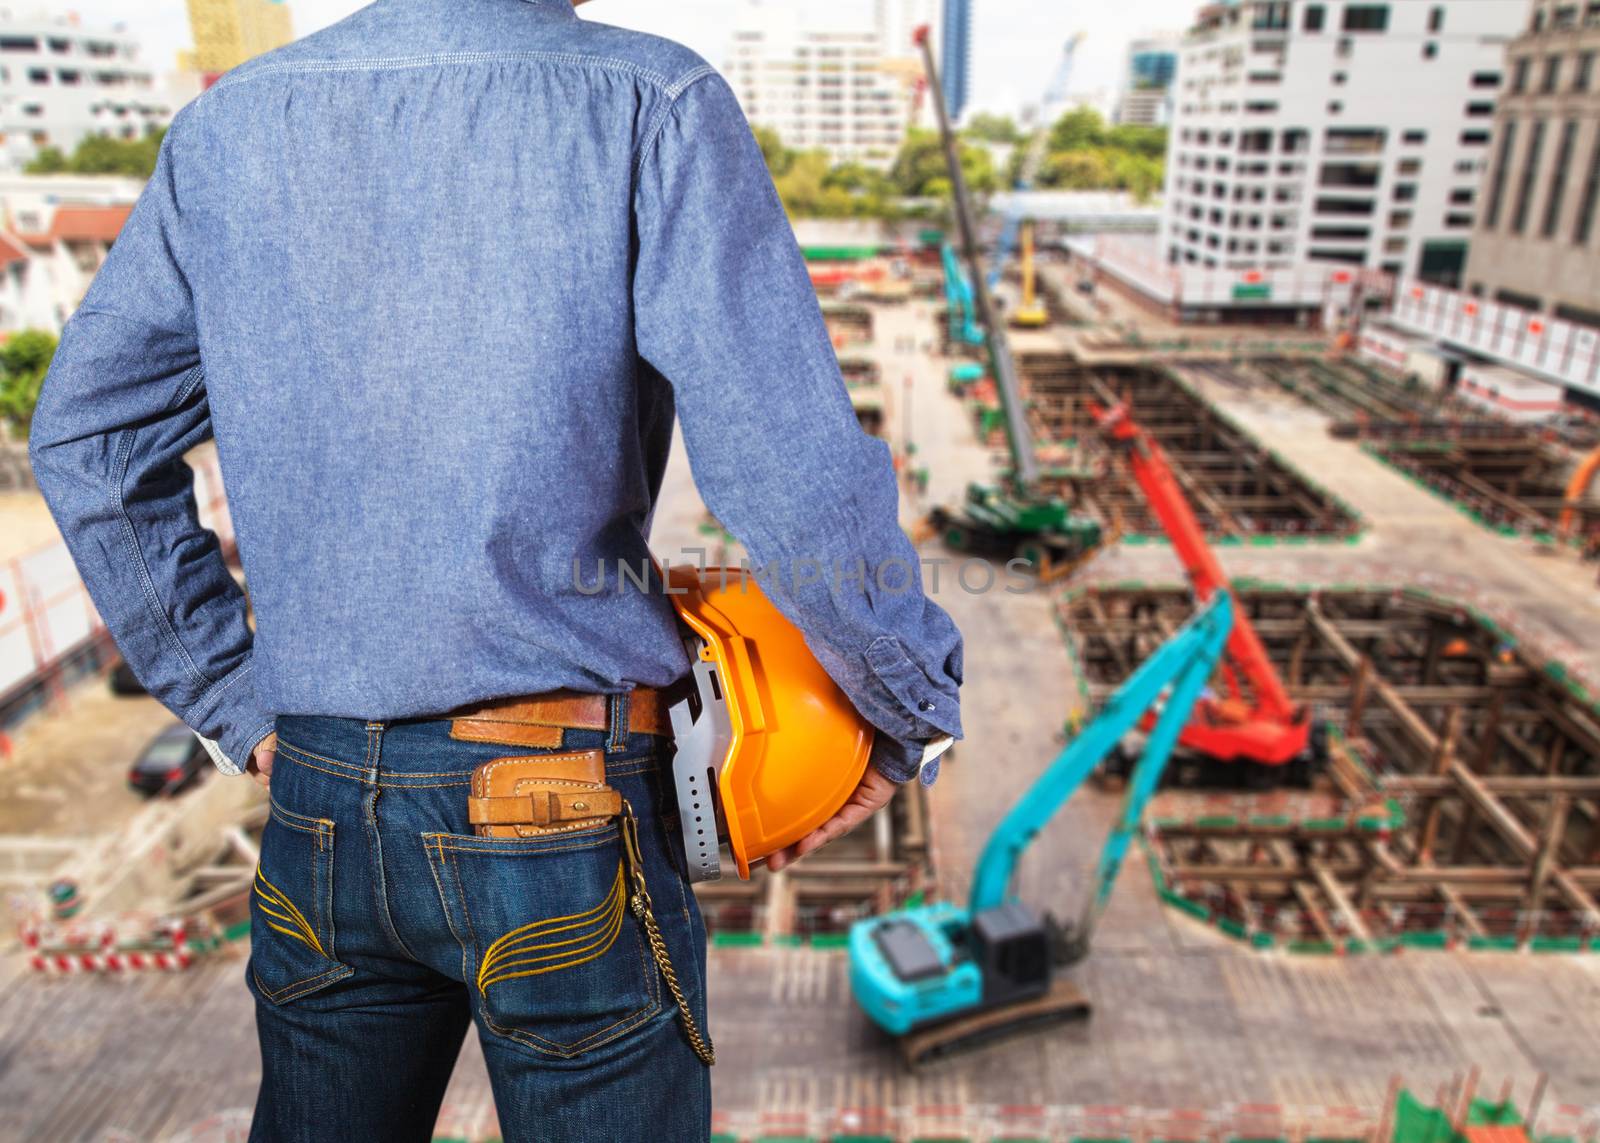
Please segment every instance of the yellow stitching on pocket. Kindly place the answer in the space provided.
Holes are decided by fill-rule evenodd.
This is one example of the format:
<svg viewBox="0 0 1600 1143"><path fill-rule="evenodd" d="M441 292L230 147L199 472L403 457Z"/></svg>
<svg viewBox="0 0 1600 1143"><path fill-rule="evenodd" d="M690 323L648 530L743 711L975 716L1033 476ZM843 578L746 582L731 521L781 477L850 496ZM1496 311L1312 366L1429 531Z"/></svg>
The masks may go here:
<svg viewBox="0 0 1600 1143"><path fill-rule="evenodd" d="M578 966L598 958L610 948L620 932L624 914L625 884L623 865L619 860L616 877L606 898L598 905L584 912L542 920L518 927L496 940L485 953L476 979L480 994L493 984L507 980L537 975ZM561 933L577 934L560 940L546 939ZM517 968L525 965L540 965L534 968Z"/></svg>
<svg viewBox="0 0 1600 1143"><path fill-rule="evenodd" d="M290 899L266 879L258 866L254 890L261 902L260 907L264 914L282 921L291 928L268 922L268 927L305 943L320 955L327 956L314 930Z"/></svg>

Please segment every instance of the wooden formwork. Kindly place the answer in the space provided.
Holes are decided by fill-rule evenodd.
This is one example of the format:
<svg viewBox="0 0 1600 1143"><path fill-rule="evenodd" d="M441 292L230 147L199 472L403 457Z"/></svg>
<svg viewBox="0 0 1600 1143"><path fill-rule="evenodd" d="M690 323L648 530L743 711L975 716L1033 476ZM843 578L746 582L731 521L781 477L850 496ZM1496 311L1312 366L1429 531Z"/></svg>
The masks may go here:
<svg viewBox="0 0 1600 1143"><path fill-rule="evenodd" d="M1295 470L1214 408L1169 370L1151 366L1085 365L1066 353L1022 353L1017 359L1030 402L1035 437L1042 442L1077 442L1097 450L1099 437L1089 410L1090 403L1114 398L1128 403L1135 419L1159 443L1204 529L1215 538L1240 540L1257 535L1342 537L1358 531L1359 521L1347 507ZM1093 465L1051 470L1045 478L1052 491L1109 522L1119 518L1128 533L1158 534L1162 531L1129 473L1105 454Z"/></svg>
<svg viewBox="0 0 1600 1143"><path fill-rule="evenodd" d="M1463 507L1489 527L1520 532L1555 533L1564 504L1567 487L1578 460L1568 449L1546 440L1534 430L1507 425L1493 426L1441 427L1426 434L1400 427L1371 441L1367 447L1378 457ZM1575 503L1572 535L1579 537L1600 534L1600 501L1592 490Z"/></svg>
<svg viewBox="0 0 1600 1143"><path fill-rule="evenodd" d="M1236 795L1225 808L1196 795L1165 794L1152 812L1158 874L1170 891L1231 931L1262 944L1310 939L1340 948L1459 942L1491 947L1591 948L1600 936L1600 716L1590 699L1555 667L1526 658L1510 634L1451 602L1412 590L1349 589L1314 592L1246 587L1236 593L1292 691L1329 730L1329 785L1320 808L1294 814L1258 795ZM1131 587L1081 590L1061 604L1093 699L1104 696L1193 610L1186 589Z"/></svg>

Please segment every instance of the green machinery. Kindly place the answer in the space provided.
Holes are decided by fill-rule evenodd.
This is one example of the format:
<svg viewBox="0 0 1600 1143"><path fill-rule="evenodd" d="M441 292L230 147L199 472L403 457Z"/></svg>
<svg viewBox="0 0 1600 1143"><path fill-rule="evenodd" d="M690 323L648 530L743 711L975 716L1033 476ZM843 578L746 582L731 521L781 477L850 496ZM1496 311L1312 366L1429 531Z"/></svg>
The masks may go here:
<svg viewBox="0 0 1600 1143"><path fill-rule="evenodd" d="M997 389L1012 465L1004 486L971 485L961 505L931 511L928 522L954 550L995 558L1022 559L1046 575L1071 563L1100 544L1102 529L1096 520L1074 516L1065 502L1038 490L1040 473L1005 324L998 319L981 261L972 203L925 28L918 35L950 179L966 281L983 335L982 342Z"/></svg>

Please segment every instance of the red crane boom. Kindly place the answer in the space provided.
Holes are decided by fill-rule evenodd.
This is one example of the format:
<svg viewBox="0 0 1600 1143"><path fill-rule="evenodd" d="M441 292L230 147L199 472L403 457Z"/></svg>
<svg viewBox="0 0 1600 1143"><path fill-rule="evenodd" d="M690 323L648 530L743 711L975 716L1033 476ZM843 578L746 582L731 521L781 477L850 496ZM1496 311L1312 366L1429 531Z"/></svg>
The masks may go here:
<svg viewBox="0 0 1600 1143"><path fill-rule="evenodd" d="M1226 642L1222 671L1225 695L1201 697L1179 739L1180 745L1217 761L1244 760L1270 766L1285 765L1305 753L1310 745L1311 718L1308 709L1294 703L1242 606L1235 608L1234 624ZM1207 543L1204 532L1159 445L1131 417L1123 403L1090 407L1103 434L1122 451L1144 496L1170 540L1202 604L1228 585L1220 564Z"/></svg>

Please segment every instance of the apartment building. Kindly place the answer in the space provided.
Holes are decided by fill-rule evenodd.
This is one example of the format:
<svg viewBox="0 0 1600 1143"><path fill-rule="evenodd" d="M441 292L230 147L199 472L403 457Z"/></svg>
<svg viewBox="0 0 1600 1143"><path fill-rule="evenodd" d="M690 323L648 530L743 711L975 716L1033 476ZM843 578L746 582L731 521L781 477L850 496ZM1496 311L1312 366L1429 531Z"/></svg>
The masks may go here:
<svg viewBox="0 0 1600 1143"><path fill-rule="evenodd" d="M1498 104L1492 160L1482 187L1483 205L1477 217L1465 279L1467 291L1476 297L1600 328L1600 67L1600 0L1537 0L1525 7L1525 23L1507 52L1507 85Z"/></svg>
<svg viewBox="0 0 1600 1143"><path fill-rule="evenodd" d="M1232 0L1204 7L1183 43L1174 91L1161 250L1168 264L1224 269L1283 268L1307 262L1344 263L1445 285L1460 283L1478 210L1478 187L1493 144L1496 102L1503 85L1505 46L1526 24L1527 0Z"/></svg>
<svg viewBox="0 0 1600 1143"><path fill-rule="evenodd" d="M1170 99L1172 86L1176 75L1181 36L1174 33L1135 39L1129 43L1123 88L1119 96L1115 116L1117 123L1137 125L1157 125L1166 123L1170 118Z"/></svg>
<svg viewBox="0 0 1600 1143"><path fill-rule="evenodd" d="M213 78L256 56L288 43L294 38L287 0L188 0L190 26L195 45L193 53L182 60L182 67Z"/></svg>
<svg viewBox="0 0 1600 1143"><path fill-rule="evenodd" d="M140 59L140 43L125 31L82 26L72 16L15 16L0 10L0 171L19 171L46 146L69 152L84 138L95 135L132 139L169 122L173 113L168 95Z"/></svg>
<svg viewBox="0 0 1600 1143"><path fill-rule="evenodd" d="M748 0L740 12L725 73L747 117L755 124L772 128L789 148L826 150L836 162L854 161L882 169L890 166L904 138L920 69L905 31L914 21L902 4L816 6L774 5ZM906 42L889 44L892 35Z"/></svg>

